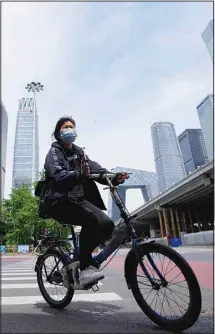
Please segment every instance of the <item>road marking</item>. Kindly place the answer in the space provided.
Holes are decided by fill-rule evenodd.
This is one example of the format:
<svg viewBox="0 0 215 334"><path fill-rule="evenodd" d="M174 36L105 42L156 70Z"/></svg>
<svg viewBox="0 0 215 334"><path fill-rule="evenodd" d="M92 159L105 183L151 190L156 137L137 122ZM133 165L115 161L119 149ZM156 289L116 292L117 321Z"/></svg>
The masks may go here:
<svg viewBox="0 0 215 334"><path fill-rule="evenodd" d="M31 268L28 269L27 267L26 269L20 268L21 269L14 268L16 269L6 268L4 269L3 267L1 270L2 274L4 272L29 272L27 271L32 272L35 270Z"/></svg>
<svg viewBox="0 0 215 334"><path fill-rule="evenodd" d="M3 277L2 276L1 281L9 281L13 280L14 281L18 281L23 280L21 281L26 280L36 280L36 276L32 277L24 277L26 276L22 277L23 276L19 277L21 276L17 277L12 277L14 278L10 277Z"/></svg>
<svg viewBox="0 0 215 334"><path fill-rule="evenodd" d="M3 284L1 285L1 289L23 289L38 288L38 284L36 283L23 283L19 284Z"/></svg>
<svg viewBox="0 0 215 334"><path fill-rule="evenodd" d="M16 273L1 273L1 276L16 276L20 273L18 272ZM28 276L29 275L36 275L36 273L34 272L26 272L21 274L26 275Z"/></svg>
<svg viewBox="0 0 215 334"><path fill-rule="evenodd" d="M72 302L97 302L118 301L123 299L120 296L115 293L97 293L99 294L93 293L89 294L85 293L87 294L78 294L73 296ZM46 303L42 296L15 296L13 297L1 297L1 305L3 306L12 305L10 306L17 305L26 305L38 303ZM60 294L59 296L56 296L56 298L60 298ZM62 298L64 297L63 295Z"/></svg>
<svg viewBox="0 0 215 334"><path fill-rule="evenodd" d="M36 283L26 283L16 284L12 283L6 284L3 283L1 286L2 289L7 289L12 288L10 289L19 288L31 288L38 287L38 284ZM22 277L18 277L14 279L17 281L21 281L20 280L24 281L31 280L37 280L36 277L26 277L28 278ZM0 280L5 281L11 280L11 278L3 278ZM102 282L98 282L97 286L102 286L103 284ZM32 285L36 284L35 285L35 286Z"/></svg>

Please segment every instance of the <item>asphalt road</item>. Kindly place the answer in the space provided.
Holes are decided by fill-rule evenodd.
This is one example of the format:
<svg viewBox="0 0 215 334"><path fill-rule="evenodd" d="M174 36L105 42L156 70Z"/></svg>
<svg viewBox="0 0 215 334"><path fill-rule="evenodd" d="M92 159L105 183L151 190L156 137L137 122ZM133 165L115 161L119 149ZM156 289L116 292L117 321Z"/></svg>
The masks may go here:
<svg viewBox="0 0 215 334"><path fill-rule="evenodd" d="M86 292L80 291L76 292L73 300L69 306L62 311L55 310L51 308L46 304L41 296L36 284L36 278L33 268L33 260L11 259L2 259L1 288L1 332L4 333L167 333L151 322L139 308L133 298L131 293L127 288L124 278L123 268L124 250L116 257L113 260L105 270L105 278L99 288L101 289L95 293L91 290ZM213 333L213 254L213 250L200 250L186 249L181 251L184 257L189 261L199 280L202 291L203 305L200 317L194 326L185 332L188 333Z"/></svg>

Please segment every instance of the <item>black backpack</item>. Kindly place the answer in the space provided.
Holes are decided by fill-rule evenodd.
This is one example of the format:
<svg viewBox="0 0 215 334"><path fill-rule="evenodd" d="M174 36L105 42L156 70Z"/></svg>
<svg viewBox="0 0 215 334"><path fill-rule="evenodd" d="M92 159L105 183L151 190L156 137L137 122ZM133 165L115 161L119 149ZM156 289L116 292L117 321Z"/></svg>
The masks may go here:
<svg viewBox="0 0 215 334"><path fill-rule="evenodd" d="M35 196L40 198L39 199L38 214L40 218L46 219L50 217L48 213L49 209L48 211L47 203L45 203L47 192L51 183L51 180L46 177L43 179L39 180L35 189Z"/></svg>

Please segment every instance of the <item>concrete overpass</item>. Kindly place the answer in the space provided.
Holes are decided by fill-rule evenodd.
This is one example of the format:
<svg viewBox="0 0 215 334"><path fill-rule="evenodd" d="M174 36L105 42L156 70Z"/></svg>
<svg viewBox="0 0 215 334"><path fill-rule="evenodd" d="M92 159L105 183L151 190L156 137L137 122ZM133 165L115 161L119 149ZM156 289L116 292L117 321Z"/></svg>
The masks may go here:
<svg viewBox="0 0 215 334"><path fill-rule="evenodd" d="M137 222L137 226L140 230L149 229L150 226L151 237L163 237L171 234L175 237L179 236L181 231L188 232L194 232L196 228L200 231L207 229L207 222L210 221L214 222L214 162L212 161L198 169L181 181L174 185L169 189L152 200L135 210L131 214Z"/></svg>

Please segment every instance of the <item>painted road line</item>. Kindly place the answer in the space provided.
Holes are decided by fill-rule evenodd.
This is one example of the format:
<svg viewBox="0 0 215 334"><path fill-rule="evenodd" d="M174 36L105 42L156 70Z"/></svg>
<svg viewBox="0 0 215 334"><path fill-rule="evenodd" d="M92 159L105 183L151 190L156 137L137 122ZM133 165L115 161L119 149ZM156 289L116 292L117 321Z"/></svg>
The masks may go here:
<svg viewBox="0 0 215 334"><path fill-rule="evenodd" d="M9 283L4 284L6 283L1 284L1 289L27 289L38 288L38 284L37 282L35 283L20 283L16 284L12 283L11 284ZM102 286L103 284L102 282L98 282L97 286ZM51 283L50 286L51 288ZM80 289L79 291L81 291Z"/></svg>
<svg viewBox="0 0 215 334"><path fill-rule="evenodd" d="M34 277L13 277L13 280L11 277L7 277L1 278L2 283L4 281L13 281L11 280L16 281L22 281L35 280L36 282L37 278L36 276ZM102 286L103 284L102 282L98 282L98 285Z"/></svg>
<svg viewBox="0 0 215 334"><path fill-rule="evenodd" d="M34 271L34 268L25 268L27 269L19 268L13 268L15 269L11 268L4 268L6 269L2 268L1 271L2 272L14 272L21 271L26 272L27 271L31 272Z"/></svg>
<svg viewBox="0 0 215 334"><path fill-rule="evenodd" d="M72 302L99 302L118 301L123 299L120 296L115 293L110 292L112 293L102 293L82 294L78 294L73 296ZM14 305L12 306L19 305L26 305L38 303L46 303L42 296L16 296L12 297L1 297L1 306ZM59 300L60 295L59 295L55 297ZM62 296L62 298L64 297L66 296Z"/></svg>
<svg viewBox="0 0 215 334"><path fill-rule="evenodd" d="M28 276L30 277L24 277L26 276L20 277L21 276L16 277L12 276L14 277L3 277L2 276L1 281L13 281L11 280L16 281L31 280L36 280L36 274L34 277Z"/></svg>
<svg viewBox="0 0 215 334"><path fill-rule="evenodd" d="M20 273L16 272L18 273L1 273L1 276L16 276ZM21 274L29 276L31 275L35 275L37 273L33 272L26 272Z"/></svg>
<svg viewBox="0 0 215 334"><path fill-rule="evenodd" d="M1 289L27 289L38 288L38 284L36 283L22 283L20 284L1 284Z"/></svg>

